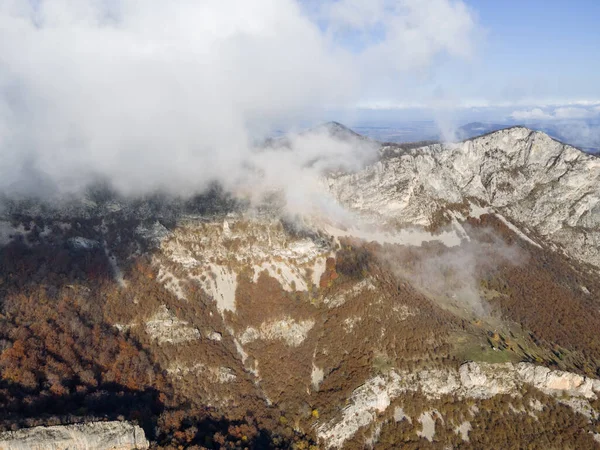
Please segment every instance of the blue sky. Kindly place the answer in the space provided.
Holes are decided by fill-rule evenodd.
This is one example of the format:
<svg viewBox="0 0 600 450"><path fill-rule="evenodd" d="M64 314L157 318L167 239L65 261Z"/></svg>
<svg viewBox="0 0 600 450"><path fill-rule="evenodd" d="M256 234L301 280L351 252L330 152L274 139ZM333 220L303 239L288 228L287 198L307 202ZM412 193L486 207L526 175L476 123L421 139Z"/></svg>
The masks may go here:
<svg viewBox="0 0 600 450"><path fill-rule="evenodd" d="M406 74L404 81L415 96L407 96L407 103L427 103L427 97L449 98L450 103L465 105L541 105L600 100L600 28L598 24L600 17L600 1L514 0L493 1L481 0L468 0L464 2L468 7L476 23L475 48L468 59L459 59L441 54L428 69L426 74ZM403 103L401 99L387 99L391 103ZM385 93L377 100L385 102Z"/></svg>
<svg viewBox="0 0 600 450"><path fill-rule="evenodd" d="M495 1L471 0L466 2L476 15L479 24L485 31L485 36L472 70L476 78L487 85L492 92L509 102L530 99L540 102L558 100L563 101L600 100L600 29L597 24L600 17L600 2L591 0L560 1L556 0L533 0L521 1L513 0ZM470 95L468 87L465 95Z"/></svg>
<svg viewBox="0 0 600 450"><path fill-rule="evenodd" d="M458 115L466 120L503 120L518 119L545 120L568 119L568 115L598 117L600 100L600 1L584 0L569 1L547 0L466 0L450 2L454 5L464 4L474 22L468 38L473 46L465 57L458 57L445 49L434 54L428 66L417 70L409 70L386 82L373 82L374 88L366 93L358 109L373 112L359 114L361 118L368 117L371 121L405 119L431 119L436 110L459 109ZM342 34L346 45L353 51L361 51L366 37L360 32ZM430 1L428 14L437 15L435 1ZM378 25L370 28L366 40L379 32ZM395 4L404 3L382 0L373 0L374 3ZM362 0L342 0L359 4ZM305 4L316 5L308 0ZM564 107L581 108L569 110Z"/></svg>

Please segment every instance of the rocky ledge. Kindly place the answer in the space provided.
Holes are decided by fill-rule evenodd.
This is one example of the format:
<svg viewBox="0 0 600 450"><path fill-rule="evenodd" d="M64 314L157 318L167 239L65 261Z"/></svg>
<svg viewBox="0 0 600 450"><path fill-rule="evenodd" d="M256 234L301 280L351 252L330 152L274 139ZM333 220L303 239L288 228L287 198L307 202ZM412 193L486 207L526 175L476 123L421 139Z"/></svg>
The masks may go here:
<svg viewBox="0 0 600 450"><path fill-rule="evenodd" d="M79 424L46 427L42 426L0 433L0 449L5 450L68 450L91 449L102 450L106 449L117 450L146 449L150 446L144 432L140 427L127 422L113 421L109 422L94 422Z"/></svg>

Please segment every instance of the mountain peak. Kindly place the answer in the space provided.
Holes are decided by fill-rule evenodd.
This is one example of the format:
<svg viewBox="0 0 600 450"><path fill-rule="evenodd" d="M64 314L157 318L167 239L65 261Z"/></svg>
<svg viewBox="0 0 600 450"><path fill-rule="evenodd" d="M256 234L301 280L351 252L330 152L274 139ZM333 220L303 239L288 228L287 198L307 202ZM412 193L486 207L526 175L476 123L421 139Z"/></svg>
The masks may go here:
<svg viewBox="0 0 600 450"><path fill-rule="evenodd" d="M366 139L365 137L354 131L348 127L336 121L330 121L316 127L314 130L328 133L330 136L343 139L354 138Z"/></svg>
<svg viewBox="0 0 600 450"><path fill-rule="evenodd" d="M520 124L491 131L480 135L465 139L461 142L474 142L482 140L508 139L516 144L520 141L538 141L537 147L544 153L552 157L556 157L555 153L558 151L559 153L566 152L573 157L582 154L588 157L592 160L599 158L597 154L591 153L579 147L563 142L555 136L544 131L533 129ZM521 148L519 145L505 145L500 145L508 152L512 152Z"/></svg>

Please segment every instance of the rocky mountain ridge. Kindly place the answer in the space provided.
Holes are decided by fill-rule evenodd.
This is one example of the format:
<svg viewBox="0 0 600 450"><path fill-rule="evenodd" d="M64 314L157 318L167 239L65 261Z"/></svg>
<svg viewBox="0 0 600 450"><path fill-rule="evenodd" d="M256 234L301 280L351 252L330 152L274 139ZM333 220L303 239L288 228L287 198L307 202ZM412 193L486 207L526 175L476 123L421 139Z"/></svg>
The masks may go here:
<svg viewBox="0 0 600 450"><path fill-rule="evenodd" d="M457 144L437 144L415 149L399 151L392 147L382 149L385 159L356 173L333 177L328 180L329 188L342 203L352 209L389 221L430 226L436 213L450 206L465 204L466 199L476 200L476 206L491 207L527 229L532 230L576 259L600 267L600 158L586 154L573 147L554 140L545 134L520 127L513 127L468 140Z"/></svg>
<svg viewBox="0 0 600 450"><path fill-rule="evenodd" d="M335 197L347 213L339 217L281 217L282 206L260 209L217 189L187 201L159 197L129 202L96 193L93 200L55 215L27 202L10 203L0 229L0 291L4 299L0 320L0 399L11 398L0 414L3 423L40 423L30 407L39 395L90 408L88 415L106 414L104 395L126 420L140 420L154 447L197 445L208 448L392 448L442 448L449 446L497 447L507 429L518 443L593 447L598 440L600 345L595 332L600 326L599 239L599 159L519 126L457 144L404 148L383 145L379 161L356 172L323 175L323 195ZM95 371L75 362L72 376L62 361L79 360L69 350L80 341L102 352L102 336L114 343ZM150 418L119 402L127 395L153 408ZM99 405L85 403L85 393L92 393Z"/></svg>

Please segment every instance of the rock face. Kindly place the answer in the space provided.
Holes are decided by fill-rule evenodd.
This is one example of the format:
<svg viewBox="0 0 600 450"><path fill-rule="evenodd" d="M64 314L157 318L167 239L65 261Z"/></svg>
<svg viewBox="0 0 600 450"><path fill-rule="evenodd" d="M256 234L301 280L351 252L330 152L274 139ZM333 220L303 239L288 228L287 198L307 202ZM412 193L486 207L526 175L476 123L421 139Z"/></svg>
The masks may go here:
<svg viewBox="0 0 600 450"><path fill-rule="evenodd" d="M166 306L162 305L158 312L146 323L146 331L152 338L157 340L159 344L170 343L179 343L193 340L200 339L201 335L200 331L195 328L189 326L188 322L178 319L174 313L168 310Z"/></svg>
<svg viewBox="0 0 600 450"><path fill-rule="evenodd" d="M81 449L114 450L145 449L149 447L149 443L145 436L144 432L139 426L124 422L95 422L61 426L37 427L15 431L0 433L0 449L5 450L77 450Z"/></svg>
<svg viewBox="0 0 600 450"><path fill-rule="evenodd" d="M403 372L391 371L384 376L379 375L368 380L354 391L346 406L339 417L318 427L318 435L325 441L328 448L339 448L361 428L367 426L376 420L378 413L384 412L395 398L407 392L420 391L430 398L438 398L443 395L452 395L459 399L484 399L504 394L519 396L519 389L524 385L532 386L568 405L578 412L590 418L596 418L599 414L590 405L589 400L595 400L600 393L600 381L565 371L554 371L547 368L528 363L514 364L510 363L496 364L470 362L462 365L458 370L425 370L418 372ZM426 430L431 418L428 413L424 413L419 419ZM431 441L431 431L424 434Z"/></svg>
<svg viewBox="0 0 600 450"><path fill-rule="evenodd" d="M331 177L328 181L330 189L342 203L351 208L382 219L426 226L431 224L432 214L450 204L462 203L467 199L476 199L479 203L490 206L516 221L534 230L552 243L560 245L572 257L600 267L600 159L554 140L545 134L517 126L457 144L437 144L410 150L382 147L383 160L357 173Z"/></svg>

